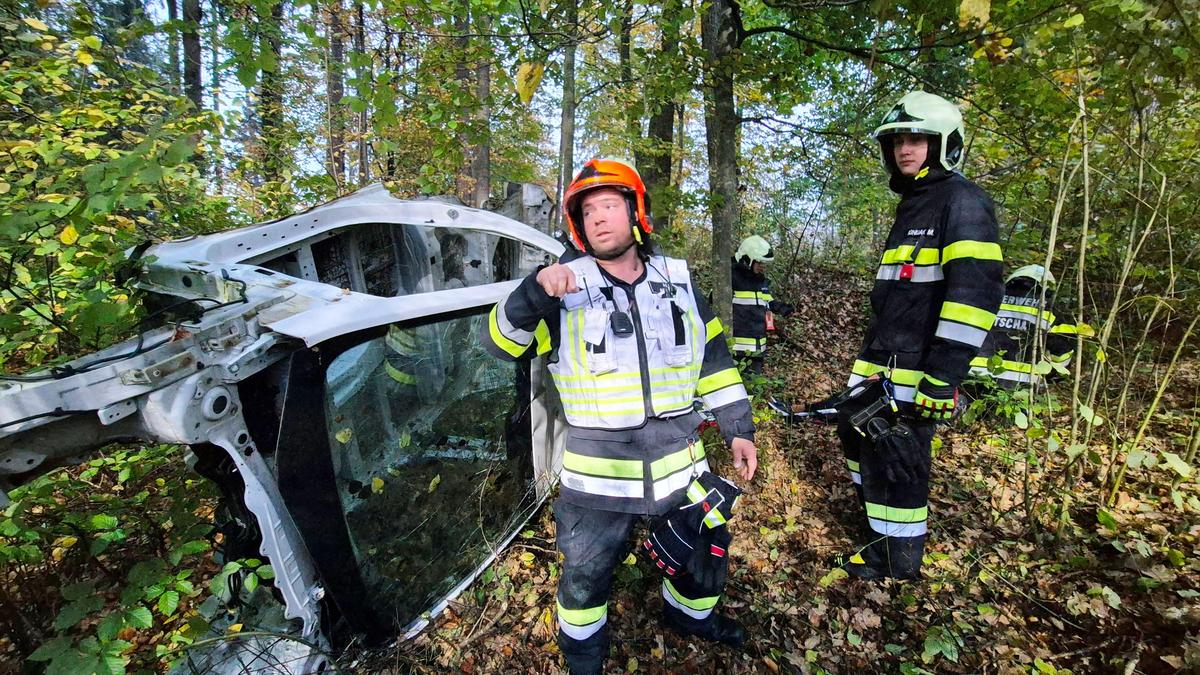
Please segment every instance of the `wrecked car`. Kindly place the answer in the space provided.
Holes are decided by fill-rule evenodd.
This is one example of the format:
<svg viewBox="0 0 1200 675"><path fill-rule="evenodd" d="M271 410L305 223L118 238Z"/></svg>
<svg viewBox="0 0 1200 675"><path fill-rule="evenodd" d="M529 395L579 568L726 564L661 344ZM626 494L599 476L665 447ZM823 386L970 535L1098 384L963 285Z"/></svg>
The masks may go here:
<svg viewBox="0 0 1200 675"><path fill-rule="evenodd" d="M261 556L275 568L273 599L279 629L302 639L242 649L228 644L188 659L201 670L272 670L266 665L286 663L288 672L318 672L350 635L374 642L417 633L484 570L542 503L553 483L564 433L544 365L504 363L487 355L475 337L491 306L538 266L558 258L563 245L547 233L500 214L437 200L399 201L378 184L305 212L264 224L158 244L144 251L138 286L163 326L55 369L0 381L0 503L9 490L53 468L80 463L105 443L128 441L181 444L190 467L216 484L222 496L217 513L224 560ZM543 218L551 211L544 191L526 185L511 193L517 215Z"/></svg>

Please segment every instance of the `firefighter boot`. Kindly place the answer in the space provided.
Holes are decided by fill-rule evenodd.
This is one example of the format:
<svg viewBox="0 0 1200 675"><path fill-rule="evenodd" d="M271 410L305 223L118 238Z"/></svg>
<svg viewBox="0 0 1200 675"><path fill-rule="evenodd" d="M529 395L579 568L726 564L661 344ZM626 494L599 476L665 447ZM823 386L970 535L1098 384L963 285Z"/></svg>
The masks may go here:
<svg viewBox="0 0 1200 675"><path fill-rule="evenodd" d="M835 555L829 561L830 566L835 568L840 567L852 576L869 581L883 578L887 576L885 567L879 557L874 551L874 546L869 544L859 549Z"/></svg>
<svg viewBox="0 0 1200 675"><path fill-rule="evenodd" d="M715 613L709 616L707 620L698 621L687 616L671 607L665 607L663 617L663 622L669 629L684 637L692 636L729 645L733 647L739 647L744 643L746 636L746 630L736 619Z"/></svg>
<svg viewBox="0 0 1200 675"><path fill-rule="evenodd" d="M923 553L925 536L921 535L916 537L881 537L857 550L835 555L830 561L831 567L841 567L853 576L866 580L874 580L887 577L904 580L920 579L920 569Z"/></svg>

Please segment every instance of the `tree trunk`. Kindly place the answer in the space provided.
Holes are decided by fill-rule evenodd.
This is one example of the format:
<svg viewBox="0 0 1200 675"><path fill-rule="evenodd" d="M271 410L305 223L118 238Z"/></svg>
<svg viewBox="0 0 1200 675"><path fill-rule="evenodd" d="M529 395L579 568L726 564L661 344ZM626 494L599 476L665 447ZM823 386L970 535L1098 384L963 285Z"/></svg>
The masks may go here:
<svg viewBox="0 0 1200 675"><path fill-rule="evenodd" d="M630 146L633 150L631 159L642 169L636 159L641 143L641 124L642 104L641 97L635 94L639 89L633 85L633 72L631 58L631 52L633 12L633 0L624 0L618 42L619 74L621 81L618 91L624 102L624 111L626 134Z"/></svg>
<svg viewBox="0 0 1200 675"><path fill-rule="evenodd" d="M368 145L368 114L366 104L370 99L370 89L369 82L372 76L365 49L365 14L362 0L356 0L354 5L356 17L355 34L355 50L362 65L355 72L358 83L356 89L356 95L364 104L364 108L358 115L358 147L357 158L358 173L357 177L359 186L366 185L370 178L370 171Z"/></svg>
<svg viewBox="0 0 1200 675"><path fill-rule="evenodd" d="M474 90L473 77L474 69L469 56L470 44L470 0L461 0L452 20L455 47L454 52L457 56L455 75L459 90L465 93ZM468 130L471 117L466 108L460 108L456 111L459 125L457 135L459 147L463 148L463 162L457 173L456 194L464 203L471 204L474 193L474 184L471 173L472 158L472 149L468 141Z"/></svg>
<svg viewBox="0 0 1200 675"><path fill-rule="evenodd" d="M490 93L491 47L486 42L489 38L483 37L484 44L478 53L479 59L475 71L476 100L478 105L475 115L475 124L480 136L473 148L471 167L471 177L475 186L471 205L480 208L484 207L490 195L490 136ZM476 17L475 24L476 32L482 34L490 33L491 24L490 19Z"/></svg>
<svg viewBox="0 0 1200 675"><path fill-rule="evenodd" d="M339 194L345 185L345 119L342 104L344 93L344 24L342 0L330 0L327 17L327 29L329 50L326 62L327 120L329 139L327 151L327 171L334 181Z"/></svg>
<svg viewBox="0 0 1200 675"><path fill-rule="evenodd" d="M179 31L176 25L179 17L177 0L166 0L168 20L171 26L168 32L168 44L169 80L172 92L179 93L181 79L179 53L180 46L179 37Z"/></svg>
<svg viewBox="0 0 1200 675"><path fill-rule="evenodd" d="M220 70L217 65L220 61L220 26L224 25L224 17L218 0L211 0L210 10L213 19L210 37L210 84L211 110L215 113L219 113L221 108L220 97ZM218 145L212 156L212 174L216 194L223 194L223 156Z"/></svg>
<svg viewBox="0 0 1200 675"><path fill-rule="evenodd" d="M564 47L562 94L562 106L560 122L559 175L557 194L557 201L561 206L563 194L574 175L574 156L573 152L576 103L575 63L576 47L577 0L567 0L566 26L571 35ZM560 221L564 228L566 223Z"/></svg>
<svg viewBox="0 0 1200 675"><path fill-rule="evenodd" d="M678 107L674 100L675 89L669 85L675 81L674 65L679 49L679 43L682 38L680 28L681 0L668 0L663 4L660 19L661 42L658 57L654 63L655 77L673 78L671 83L660 81L652 89L656 92L669 92L665 95L650 98L645 102L650 115L646 139L635 155L637 166L647 186L651 201L650 210L656 232L660 237L671 229L671 216L678 201L678 193L672 187L672 156L676 111Z"/></svg>
<svg viewBox="0 0 1200 675"><path fill-rule="evenodd" d="M281 59L283 0L278 0L271 5L268 16L260 16L260 48L269 51L274 57L274 65L268 69L264 69L261 75L259 102L259 118L261 122L262 172L265 179L270 182L281 181L286 164L284 160L283 123L283 94L284 88Z"/></svg>
<svg viewBox="0 0 1200 675"><path fill-rule="evenodd" d="M202 19L200 0L182 0L184 26L182 38L184 58L184 88L186 95L192 102L197 110L203 109L203 94L201 66L201 49L199 33L199 29Z"/></svg>
<svg viewBox="0 0 1200 675"><path fill-rule="evenodd" d="M707 76L705 115L710 193L712 204L712 250L714 309L726 325L731 325L732 301L730 260L732 253L732 234L740 214L737 171L738 149L736 141L738 121L734 104L732 58L734 38L730 0L714 0L708 10L702 14L702 42L710 69Z"/></svg>

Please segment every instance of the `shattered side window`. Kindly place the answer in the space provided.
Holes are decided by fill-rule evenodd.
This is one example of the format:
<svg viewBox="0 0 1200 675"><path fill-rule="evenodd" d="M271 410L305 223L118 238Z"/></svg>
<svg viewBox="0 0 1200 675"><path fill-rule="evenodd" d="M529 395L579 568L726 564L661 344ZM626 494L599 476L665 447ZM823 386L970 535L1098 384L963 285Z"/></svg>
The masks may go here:
<svg viewBox="0 0 1200 675"><path fill-rule="evenodd" d="M353 348L339 356L327 369L327 417L341 504L368 594L392 609L398 626L410 624L476 569L527 518L536 504L532 479L532 447L528 423L529 371L489 357L476 338L485 313L419 325L391 325L386 335Z"/></svg>

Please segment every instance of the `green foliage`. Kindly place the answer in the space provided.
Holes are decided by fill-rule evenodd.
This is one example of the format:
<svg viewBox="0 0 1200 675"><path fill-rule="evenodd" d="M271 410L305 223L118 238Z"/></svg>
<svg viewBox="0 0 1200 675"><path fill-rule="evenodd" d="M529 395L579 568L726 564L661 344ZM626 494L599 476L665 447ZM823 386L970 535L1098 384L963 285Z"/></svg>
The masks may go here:
<svg viewBox="0 0 1200 675"><path fill-rule="evenodd" d="M7 606L41 606L38 594L49 593L59 596L44 605L58 610L47 618L47 640L28 656L32 661L46 661L47 673L123 673L130 662L129 650L135 637L162 633L161 647L189 640L187 625L177 621L186 608L192 607L201 594L194 580L198 565L211 553L209 505L214 496L208 481L188 476L173 445L113 450L99 456L73 472L56 470L11 492L12 502L0 518L0 566L15 571L24 583L2 590ZM145 666L154 654L140 651L136 657ZM34 611L25 618L35 625L42 618ZM256 571L264 579L272 577L268 567Z"/></svg>
<svg viewBox="0 0 1200 675"><path fill-rule="evenodd" d="M0 19L0 46L5 58L0 80L0 91L6 107L0 155L0 366L14 360L36 365L48 357L106 345L133 325L137 312L126 291L112 281L127 248L146 238L172 237L209 226L221 210L220 201L207 202L193 159L197 136L217 130L215 117L190 110L186 101L166 93L154 72L123 59L120 50L97 39L90 16L80 9L65 30L53 30L37 19Z"/></svg>

